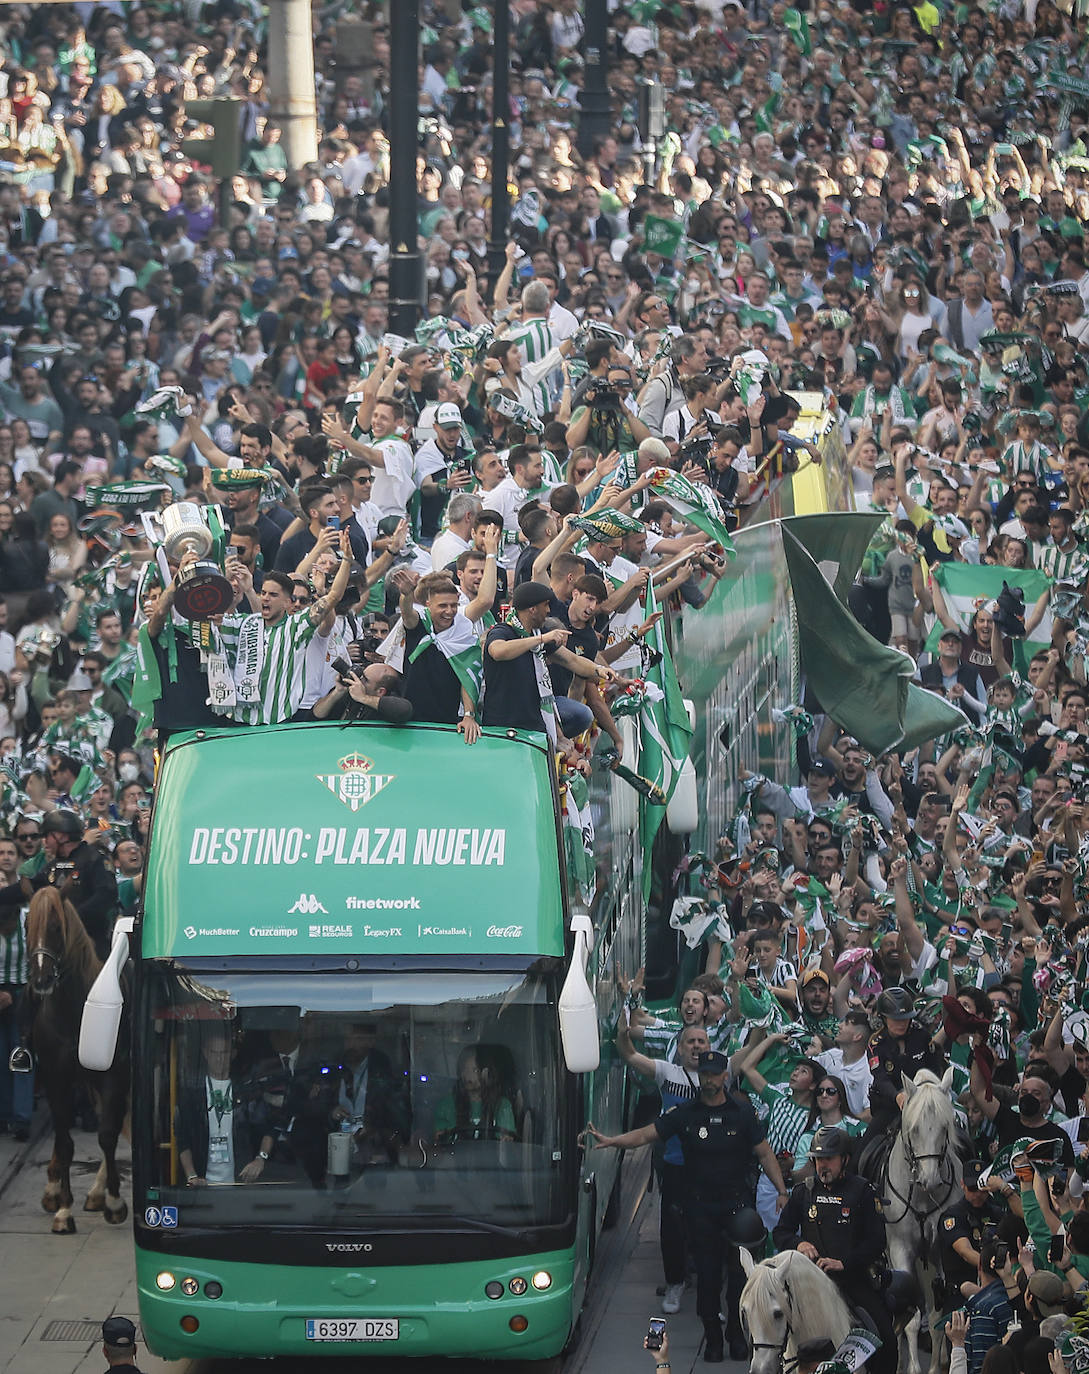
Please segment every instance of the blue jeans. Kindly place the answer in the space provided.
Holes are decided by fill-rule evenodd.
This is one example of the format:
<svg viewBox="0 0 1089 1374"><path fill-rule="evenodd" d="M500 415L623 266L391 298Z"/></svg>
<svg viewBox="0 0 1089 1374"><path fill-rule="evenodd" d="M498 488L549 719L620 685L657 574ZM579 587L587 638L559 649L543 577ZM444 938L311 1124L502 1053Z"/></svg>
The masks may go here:
<svg viewBox="0 0 1089 1374"><path fill-rule="evenodd" d="M16 999L13 1005L0 1012L0 1123L6 1123L12 1126L29 1126L33 1112L34 1086L34 1073L12 1074L8 1067L9 1054L19 1043L18 1009L23 990L8 986L3 989L14 994Z"/></svg>
<svg viewBox="0 0 1089 1374"><path fill-rule="evenodd" d="M594 717L590 708L582 702L574 701L565 696L555 696L554 703L557 718L563 735L570 739L583 732L593 723Z"/></svg>

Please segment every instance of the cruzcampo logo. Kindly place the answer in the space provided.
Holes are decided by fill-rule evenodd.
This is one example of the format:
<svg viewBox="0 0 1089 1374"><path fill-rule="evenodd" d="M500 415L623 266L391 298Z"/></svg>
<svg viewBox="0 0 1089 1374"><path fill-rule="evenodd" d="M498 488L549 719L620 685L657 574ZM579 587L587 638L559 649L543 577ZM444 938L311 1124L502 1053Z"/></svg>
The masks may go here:
<svg viewBox="0 0 1089 1374"><path fill-rule="evenodd" d="M374 762L354 752L338 760L339 774L317 775L318 779L344 804L354 812L369 802L392 781L396 775L382 775L373 772Z"/></svg>

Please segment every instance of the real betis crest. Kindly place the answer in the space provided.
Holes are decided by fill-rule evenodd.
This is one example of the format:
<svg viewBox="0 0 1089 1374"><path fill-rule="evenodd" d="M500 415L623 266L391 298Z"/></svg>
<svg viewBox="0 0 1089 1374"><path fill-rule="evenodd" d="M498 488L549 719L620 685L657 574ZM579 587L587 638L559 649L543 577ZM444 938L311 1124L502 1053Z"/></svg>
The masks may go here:
<svg viewBox="0 0 1089 1374"><path fill-rule="evenodd" d="M339 774L316 775L321 782L344 804L354 812L369 802L394 779L395 775L373 774L374 762L354 752L338 760Z"/></svg>

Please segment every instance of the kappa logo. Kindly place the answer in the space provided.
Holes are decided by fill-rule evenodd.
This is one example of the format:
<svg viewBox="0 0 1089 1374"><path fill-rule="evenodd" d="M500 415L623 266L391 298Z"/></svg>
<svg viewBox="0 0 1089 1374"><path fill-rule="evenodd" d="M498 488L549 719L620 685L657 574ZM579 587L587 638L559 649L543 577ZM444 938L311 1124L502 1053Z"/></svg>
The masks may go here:
<svg viewBox="0 0 1089 1374"><path fill-rule="evenodd" d="M338 760L339 774L317 775L318 779L344 804L354 812L369 802L392 781L396 775L373 774L373 762L355 752Z"/></svg>
<svg viewBox="0 0 1089 1374"><path fill-rule="evenodd" d="M288 910L287 914L301 914L314 915L319 913L328 914L327 910L314 893L308 894L304 892L299 895L295 902Z"/></svg>

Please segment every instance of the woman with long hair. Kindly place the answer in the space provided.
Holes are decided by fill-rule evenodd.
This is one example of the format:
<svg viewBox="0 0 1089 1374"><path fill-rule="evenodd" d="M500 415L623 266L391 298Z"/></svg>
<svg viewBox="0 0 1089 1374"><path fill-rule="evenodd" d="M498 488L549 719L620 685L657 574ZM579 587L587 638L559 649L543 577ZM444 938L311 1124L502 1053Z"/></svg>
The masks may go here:
<svg viewBox="0 0 1089 1374"><path fill-rule="evenodd" d="M50 518L46 533L45 542L49 557L47 584L57 590L65 590L83 567L87 558L87 546L76 532L68 515L57 512Z"/></svg>
<svg viewBox="0 0 1089 1374"><path fill-rule="evenodd" d="M865 1129L865 1124L850 1113L846 1087L838 1076L826 1073L821 1076L816 1085L814 1099L804 1133L798 1140L795 1153L795 1181L801 1176L807 1177L812 1173L812 1167L809 1152L816 1131L825 1126L836 1126L852 1137L861 1135Z"/></svg>

